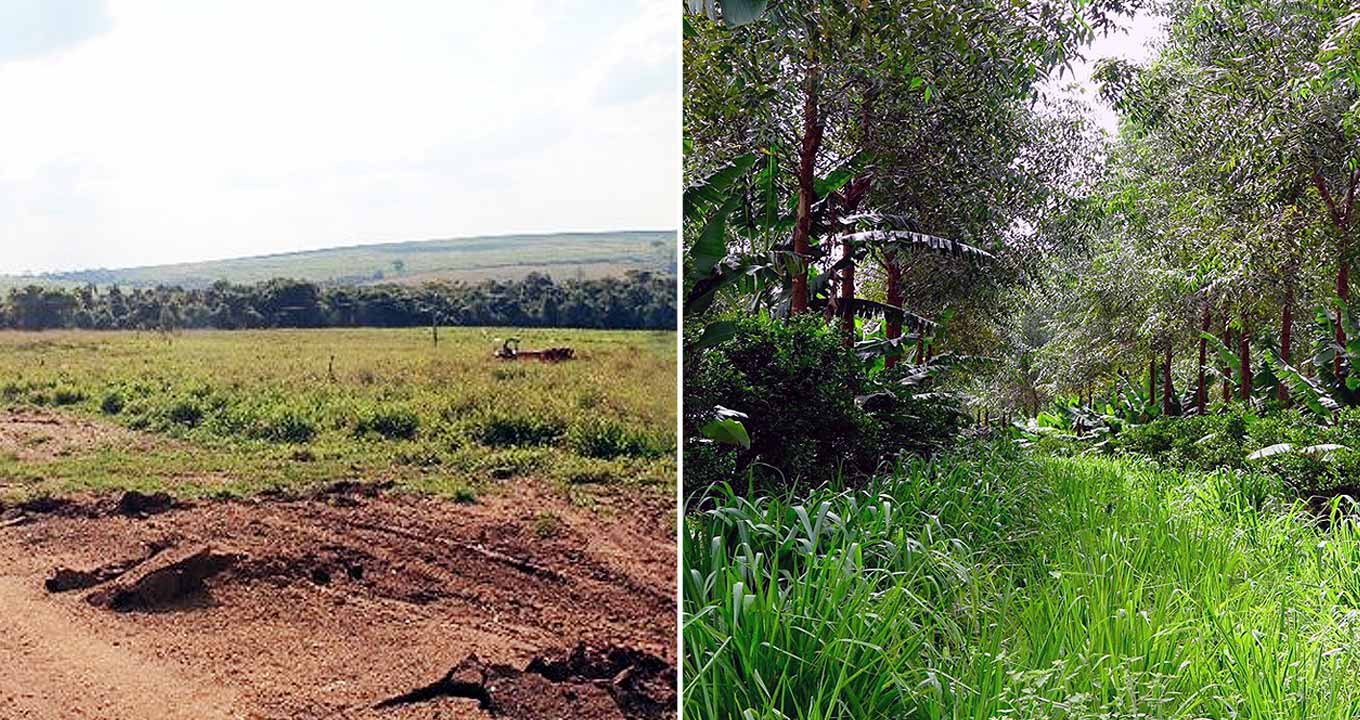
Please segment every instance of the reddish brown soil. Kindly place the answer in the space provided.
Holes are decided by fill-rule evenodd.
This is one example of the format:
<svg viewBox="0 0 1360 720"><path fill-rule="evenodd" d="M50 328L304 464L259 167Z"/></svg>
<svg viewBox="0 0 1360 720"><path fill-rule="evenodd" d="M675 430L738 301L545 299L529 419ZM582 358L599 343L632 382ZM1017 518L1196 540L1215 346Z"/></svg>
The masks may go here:
<svg viewBox="0 0 1360 720"><path fill-rule="evenodd" d="M5 509L0 517L0 669L0 718L431 718L674 718L675 546L671 508L664 500L619 495L602 508L580 510L552 491L514 485L472 504L373 493L367 488L341 485L312 497L193 504L123 503L113 498ZM204 547L229 559L186 581L182 596L122 606L107 601L114 591L186 557L204 558ZM43 587L59 567L78 572L61 575L52 593ZM552 534L539 519L544 512L560 518Z"/></svg>

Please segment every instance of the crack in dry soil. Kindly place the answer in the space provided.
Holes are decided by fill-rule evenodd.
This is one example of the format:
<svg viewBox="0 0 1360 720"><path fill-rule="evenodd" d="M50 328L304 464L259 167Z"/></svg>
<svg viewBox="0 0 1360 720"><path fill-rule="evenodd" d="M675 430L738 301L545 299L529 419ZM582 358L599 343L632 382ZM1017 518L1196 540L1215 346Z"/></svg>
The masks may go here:
<svg viewBox="0 0 1360 720"><path fill-rule="evenodd" d="M615 647L595 648L582 643L569 653L558 651L536 656L521 670L502 664L487 664L473 654L464 659L439 680L378 703L374 708L381 709L417 704L447 697L474 700L493 717L526 720L548 717L602 718L621 717L627 720L659 720L673 715L676 698L675 668L660 658L635 649Z"/></svg>

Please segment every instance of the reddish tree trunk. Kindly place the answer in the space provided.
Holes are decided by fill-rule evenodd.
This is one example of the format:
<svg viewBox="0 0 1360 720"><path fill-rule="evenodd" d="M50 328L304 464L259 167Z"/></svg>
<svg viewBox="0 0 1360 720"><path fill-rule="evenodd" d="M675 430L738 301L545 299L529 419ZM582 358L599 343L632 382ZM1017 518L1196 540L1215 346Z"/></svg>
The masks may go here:
<svg viewBox="0 0 1360 720"><path fill-rule="evenodd" d="M1199 342L1198 373L1196 396L1196 402L1198 414L1202 415L1206 413L1207 405L1207 377L1206 372L1207 350L1207 339L1201 335ZM1211 320L1209 305L1206 301L1202 312L1201 333L1209 333Z"/></svg>
<svg viewBox="0 0 1360 720"><path fill-rule="evenodd" d="M855 339L855 316L854 311L855 285L855 263L853 259L853 249L849 241L841 239L842 260L845 264L841 274L841 303L843 343L847 347L851 347ZM848 215L853 215L859 208L870 189L872 182L871 175L866 172L850 182L843 192L844 204L844 212ZM873 103L876 93L867 88L860 108L861 146L865 151L869 151Z"/></svg>
<svg viewBox="0 0 1360 720"><path fill-rule="evenodd" d="M1164 416L1171 416L1174 412L1174 407L1173 400L1174 390L1172 380L1172 343L1168 340L1165 347L1165 351L1163 368L1162 407Z"/></svg>
<svg viewBox="0 0 1360 720"><path fill-rule="evenodd" d="M1291 351L1292 335L1294 290L1291 282L1286 287L1282 313L1280 354L1284 362L1292 365L1292 355ZM1278 385L1278 400L1283 407L1288 407L1290 402L1289 392L1286 384L1281 380Z"/></svg>
<svg viewBox="0 0 1360 720"><path fill-rule="evenodd" d="M793 238L793 251L804 265L802 271L793 274L790 313L796 314L806 311L809 303L806 264L809 258L809 241L812 223L811 208L815 201L815 162L821 145L822 133L818 112L819 70L815 58L810 58L805 82L802 139L799 157L797 214Z"/></svg>
<svg viewBox="0 0 1360 720"><path fill-rule="evenodd" d="M1344 302L1349 300L1349 233L1348 229L1351 209L1354 201L1358 173L1353 171L1350 177L1345 198L1342 204L1337 203L1320 172L1315 171L1312 177L1312 182L1318 191L1339 234L1338 267L1336 279L1336 294ZM1346 343L1345 331L1342 325L1342 313L1339 307L1336 314L1336 341L1338 345L1344 347ZM1338 353L1334 360L1333 371L1338 380L1342 378L1342 354Z"/></svg>
<svg viewBox="0 0 1360 720"><path fill-rule="evenodd" d="M889 253L886 259L885 276L885 287L886 304L900 309L903 301L901 287L901 271L896 261L895 253ZM885 324L885 336L891 340L899 339L902 334L902 321L900 316L888 317ZM886 366L891 367L897 364L899 357L890 355L886 360Z"/></svg>
<svg viewBox="0 0 1360 720"><path fill-rule="evenodd" d="M1242 330L1239 336L1239 358L1241 365L1241 371L1242 379L1240 391L1240 397L1244 403L1249 403L1251 398L1253 377L1252 376L1249 339L1250 335L1246 319L1244 317Z"/></svg>

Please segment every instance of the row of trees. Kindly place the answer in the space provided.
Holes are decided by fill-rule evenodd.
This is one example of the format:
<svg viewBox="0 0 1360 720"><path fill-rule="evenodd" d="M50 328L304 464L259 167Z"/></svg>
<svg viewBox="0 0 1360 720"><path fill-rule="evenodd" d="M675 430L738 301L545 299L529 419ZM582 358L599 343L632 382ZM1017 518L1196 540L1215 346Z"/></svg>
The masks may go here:
<svg viewBox="0 0 1360 720"><path fill-rule="evenodd" d="M1360 360L1357 320L1346 308L1360 222L1360 14L1345 0L1170 0L1148 7L1165 18L1168 34L1150 63L1104 62L1096 73L1102 92L1122 116L1117 138L1104 138L1074 101L1045 96L1044 88L1091 38L1142 6L1135 2L979 2L956 6L925 0L783 0L704 0L690 4L685 19L685 314L696 330L687 347L700 353L733 333L726 312L756 312L778 319L802 313L820 313L870 364L927 363L943 351L991 361L962 380L973 402L995 414L1036 413L1054 397L1137 394L1150 412L1201 412L1219 398L1288 405L1327 387L1339 402L1360 401L1360 372L1351 379L1351 359Z"/></svg>
<svg viewBox="0 0 1360 720"><path fill-rule="evenodd" d="M1089 228L1089 252L1054 260L1045 285L1026 292L1020 302L1038 327L1029 348L1035 372L1001 384L1010 404L1033 412L1040 397L1081 394L1133 386L1162 413L1203 412L1214 399L1291 404L1306 398L1314 406L1321 390L1334 401L1358 401L1350 358L1360 357L1360 341L1347 305L1357 244L1356 195L1360 179L1360 11L1345 0L1178 0L1165 4L1167 40L1146 66L1110 61L1097 70L1103 92L1121 113L1121 126L1097 193L1098 221Z"/></svg>
<svg viewBox="0 0 1360 720"><path fill-rule="evenodd" d="M221 281L201 290L176 287L132 288L86 286L75 289L32 286L11 290L0 306L0 327L29 330L64 328L107 329L148 329L211 328L402 327L432 325L611 328L616 329L675 329L675 281L672 276L633 272L621 277L557 282L545 275L532 273L520 280L467 283L431 283L418 287L391 285L363 286L320 286L308 282L280 279L249 285Z"/></svg>
<svg viewBox="0 0 1360 720"><path fill-rule="evenodd" d="M1082 254L1094 219L1102 155L1099 135L1075 101L1043 96L1042 84L1077 58L1084 44L1137 7L1121 0L940 3L934 0L782 0L711 0L693 3L685 19L685 239L684 312L696 333L687 335L687 351L700 353L733 335L732 312L758 312L777 320L804 313L818 313L872 366L881 371L907 360L930 369L941 354L998 357L1014 341L1023 292L1048 278L1053 258Z"/></svg>

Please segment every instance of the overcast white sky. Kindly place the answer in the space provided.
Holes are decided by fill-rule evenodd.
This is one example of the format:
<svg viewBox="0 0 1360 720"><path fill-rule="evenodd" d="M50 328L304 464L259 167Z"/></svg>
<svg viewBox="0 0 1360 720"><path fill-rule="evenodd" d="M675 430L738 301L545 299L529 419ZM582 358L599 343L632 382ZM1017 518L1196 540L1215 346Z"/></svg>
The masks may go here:
<svg viewBox="0 0 1360 720"><path fill-rule="evenodd" d="M1097 61L1103 58L1122 58L1141 63L1150 59L1155 49L1148 44L1159 42L1166 36L1162 18L1143 12L1130 19L1121 20L1122 29L1098 38L1085 51L1086 60L1079 63L1074 63L1074 74L1066 74L1061 78L1053 77L1048 84L1048 90L1064 92L1072 90L1091 105L1092 115L1098 125L1102 127L1112 136L1117 132L1118 119L1114 110L1102 101L1097 94L1095 83L1091 81L1091 74Z"/></svg>
<svg viewBox="0 0 1360 720"><path fill-rule="evenodd" d="M360 243L517 232L674 228L679 199L679 33L674 5L656 0L468 2L439 0L0 0L0 272L109 267L228 257Z"/></svg>

